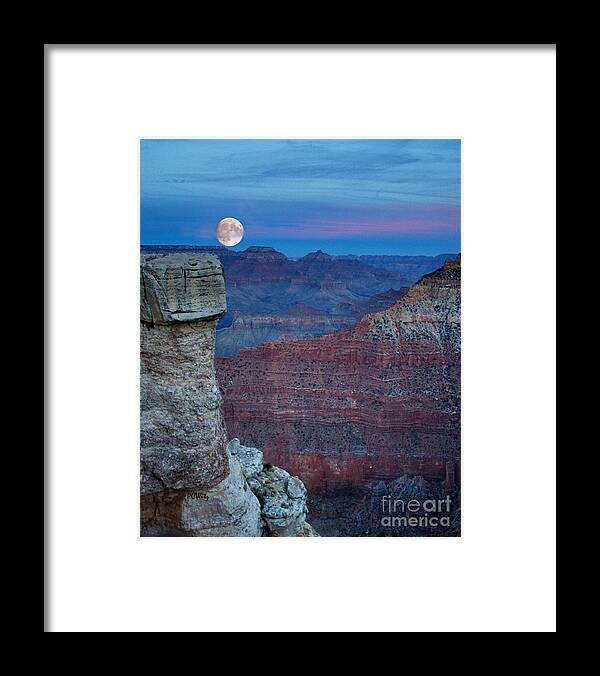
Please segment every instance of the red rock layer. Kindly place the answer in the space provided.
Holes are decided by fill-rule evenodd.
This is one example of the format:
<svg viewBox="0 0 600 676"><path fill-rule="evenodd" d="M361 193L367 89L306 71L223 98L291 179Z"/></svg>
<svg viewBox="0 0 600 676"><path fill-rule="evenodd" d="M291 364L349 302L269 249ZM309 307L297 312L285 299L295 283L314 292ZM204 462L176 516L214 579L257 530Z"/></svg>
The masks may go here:
<svg viewBox="0 0 600 676"><path fill-rule="evenodd" d="M239 352L235 357L217 359L217 373L224 392L224 412L229 434L264 450L265 459L299 476L315 492L346 492L371 486L375 480L392 479L409 472L430 479L451 481L459 460L460 434L460 258L416 283L404 298L385 311L365 316L355 327L313 339L272 343Z"/></svg>

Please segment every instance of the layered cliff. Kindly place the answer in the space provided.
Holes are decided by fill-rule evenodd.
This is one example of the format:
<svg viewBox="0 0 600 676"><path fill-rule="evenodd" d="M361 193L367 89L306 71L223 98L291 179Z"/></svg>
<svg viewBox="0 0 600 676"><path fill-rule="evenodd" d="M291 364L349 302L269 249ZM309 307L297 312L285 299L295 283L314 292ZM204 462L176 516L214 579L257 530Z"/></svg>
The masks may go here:
<svg viewBox="0 0 600 676"><path fill-rule="evenodd" d="M214 362L216 321L226 313L225 287L221 263L215 256L178 253L170 255L145 255L141 261L140 301L141 415L140 456L141 508L141 535L200 536L218 536L305 535L306 492L296 497L296 513L282 515L277 525L271 524L270 513L265 513L265 491L258 498L250 488L248 470L238 455L239 445L229 445L221 409L221 395L215 375ZM271 481L272 502L286 493L291 477L281 475L279 484ZM263 473L261 453L260 467L250 479L257 480Z"/></svg>
<svg viewBox="0 0 600 676"><path fill-rule="evenodd" d="M217 359L218 376L225 393L224 410L229 430L246 443L261 443L266 459L302 476L309 489L326 496L368 490L379 480L392 481L405 474L422 476L425 480L444 481L451 487L457 481L460 443L460 256L456 262L449 261L440 269L422 278L408 293L387 310L368 315L351 328L314 339L277 342L242 351L233 358Z"/></svg>

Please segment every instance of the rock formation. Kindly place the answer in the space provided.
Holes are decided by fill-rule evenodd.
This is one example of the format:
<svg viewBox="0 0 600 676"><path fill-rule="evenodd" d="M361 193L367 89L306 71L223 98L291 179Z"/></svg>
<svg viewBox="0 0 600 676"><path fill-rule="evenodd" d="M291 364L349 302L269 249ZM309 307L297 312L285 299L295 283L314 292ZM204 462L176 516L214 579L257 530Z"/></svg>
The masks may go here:
<svg viewBox="0 0 600 676"><path fill-rule="evenodd" d="M179 253L170 255L144 255L141 260L140 305L141 333L141 533L147 536L221 536L306 535L306 491L301 481L284 472L268 483L264 477L274 472L262 466L262 452L228 443L221 408L221 397L214 369L215 335L216 320L226 312L225 287L221 262L212 255ZM262 484L258 498L251 489L248 481Z"/></svg>
<svg viewBox="0 0 600 676"><path fill-rule="evenodd" d="M265 535L277 537L296 536L317 536L316 531L305 521L308 510L306 502L307 492L303 482L298 478L281 469L270 464L263 464L263 453L257 448L243 446L236 437L228 444L228 450L232 457L238 460L244 475L252 491L258 498L260 503Z"/></svg>
<svg viewBox="0 0 600 676"><path fill-rule="evenodd" d="M225 394L224 409L229 431L246 443L261 445L266 460L302 477L310 491L323 497L310 503L312 513L321 518L320 508L326 509L326 496L364 495L379 481L390 482L403 475L419 476L428 481L458 483L460 455L460 256L414 284L408 293L387 310L367 315L351 328L316 338L272 343L239 352L235 357L217 359L218 377Z"/></svg>

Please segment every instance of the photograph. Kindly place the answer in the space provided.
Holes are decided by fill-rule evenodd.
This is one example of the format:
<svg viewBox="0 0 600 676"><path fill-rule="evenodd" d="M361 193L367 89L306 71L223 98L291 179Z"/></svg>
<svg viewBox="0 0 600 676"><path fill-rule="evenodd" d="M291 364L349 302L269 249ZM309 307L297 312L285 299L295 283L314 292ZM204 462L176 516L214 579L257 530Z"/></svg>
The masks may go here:
<svg viewBox="0 0 600 676"><path fill-rule="evenodd" d="M140 315L141 419L141 534L145 536L360 537L460 537L460 359L461 257L460 252L461 144L459 139L329 140L193 140L143 139L140 143L141 270Z"/></svg>

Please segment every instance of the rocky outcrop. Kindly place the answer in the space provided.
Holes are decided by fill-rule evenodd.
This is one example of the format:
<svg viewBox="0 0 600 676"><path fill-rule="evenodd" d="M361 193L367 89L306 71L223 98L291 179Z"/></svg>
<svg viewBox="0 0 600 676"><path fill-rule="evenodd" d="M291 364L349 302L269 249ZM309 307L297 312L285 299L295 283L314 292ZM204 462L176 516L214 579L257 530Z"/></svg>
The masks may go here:
<svg viewBox="0 0 600 676"><path fill-rule="evenodd" d="M146 326L179 324L218 319L224 315L227 309L222 265L216 257L208 255L197 255L175 254L162 256L142 255L140 289L140 321Z"/></svg>
<svg viewBox="0 0 600 676"><path fill-rule="evenodd" d="M304 536L313 530L306 523L306 490L301 481L276 468L262 465L262 451L241 446L237 440L228 443L221 407L221 395L215 375L214 362L216 321L226 313L225 289L222 266L213 255L179 253L165 256L153 255L142 256L140 289L141 421L141 510L141 534L145 536Z"/></svg>
<svg viewBox="0 0 600 676"><path fill-rule="evenodd" d="M229 536L233 535L260 536L262 531L259 502L249 489L238 462L233 461L227 451L227 438L221 410L221 397L214 370L215 323L226 312L225 289L221 263L215 256L175 254L163 256L143 256L141 263L140 305L141 339L141 527L143 535Z"/></svg>
<svg viewBox="0 0 600 676"><path fill-rule="evenodd" d="M317 536L316 531L305 521L308 510L306 502L307 492L303 482L298 478L281 469L270 464L263 464L263 453L257 448L243 446L237 438L228 443L228 452L238 461L253 493L257 496L261 506L261 513L265 535L274 537Z"/></svg>
<svg viewBox="0 0 600 676"><path fill-rule="evenodd" d="M421 344L426 346L439 345L446 352L460 354L460 287L461 271L459 255L455 261L449 259L439 271L425 275L419 282L413 286L402 300L384 311L367 316L352 331L352 336L373 341L401 345L408 342Z"/></svg>
<svg viewBox="0 0 600 676"><path fill-rule="evenodd" d="M302 477L310 491L325 497L368 492L379 481L392 481L405 474L423 477L425 481L460 483L460 258L421 279L405 296L385 311L367 315L353 327L315 339L272 343L242 351L233 358L217 359L218 376L225 393L224 410L229 431L248 443L262 446L266 460Z"/></svg>

